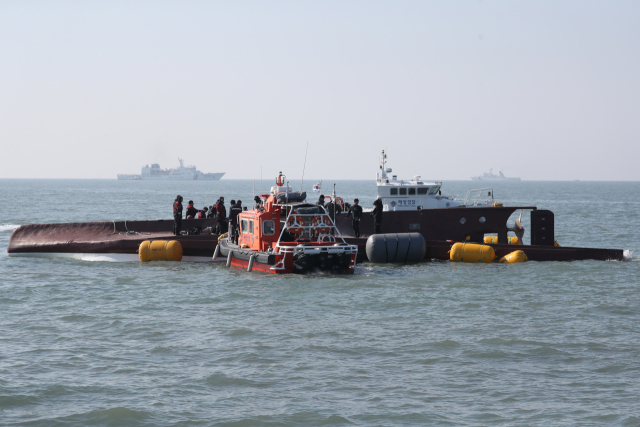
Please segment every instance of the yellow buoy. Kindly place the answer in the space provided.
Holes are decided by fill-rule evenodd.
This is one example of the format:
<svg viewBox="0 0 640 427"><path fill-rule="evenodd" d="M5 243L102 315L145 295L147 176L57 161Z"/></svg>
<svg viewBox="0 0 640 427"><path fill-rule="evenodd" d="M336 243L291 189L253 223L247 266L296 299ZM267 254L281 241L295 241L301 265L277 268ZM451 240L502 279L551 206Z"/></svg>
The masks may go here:
<svg viewBox="0 0 640 427"><path fill-rule="evenodd" d="M501 258L500 258L499 262L502 263L514 263L527 262L528 258L526 254L521 250L517 250Z"/></svg>
<svg viewBox="0 0 640 427"><path fill-rule="evenodd" d="M487 244L497 244L498 242L498 237L496 236L485 236L484 239L484 243ZM516 245L520 245L521 244L518 238L519 237L513 236L515 237L508 237L508 244Z"/></svg>
<svg viewBox="0 0 640 427"><path fill-rule="evenodd" d="M503 205L503 203L501 202L495 202L493 206L496 207L502 207Z"/></svg>
<svg viewBox="0 0 640 427"><path fill-rule="evenodd" d="M139 247L138 252L141 262L154 261L181 261L182 257L182 247L179 241L174 240L168 241L161 240L151 241L142 241Z"/></svg>
<svg viewBox="0 0 640 427"><path fill-rule="evenodd" d="M456 243L451 247L450 254L450 260L453 262L471 262L475 263L479 262L486 263L490 263L494 261L495 257L495 252L492 247L479 244L467 243Z"/></svg>

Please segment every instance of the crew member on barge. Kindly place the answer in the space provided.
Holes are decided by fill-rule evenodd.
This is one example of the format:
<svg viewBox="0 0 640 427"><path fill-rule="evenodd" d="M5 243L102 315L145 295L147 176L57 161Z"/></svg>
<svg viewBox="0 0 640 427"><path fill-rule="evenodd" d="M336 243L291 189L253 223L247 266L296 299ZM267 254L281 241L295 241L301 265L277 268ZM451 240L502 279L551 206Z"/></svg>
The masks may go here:
<svg viewBox="0 0 640 427"><path fill-rule="evenodd" d="M173 205L173 210L174 220L173 231L175 236L181 235L180 234L183 207L181 203L183 199L181 195L177 195Z"/></svg>
<svg viewBox="0 0 640 427"><path fill-rule="evenodd" d="M373 202L374 208L371 214L373 216L374 220L375 228L374 233L376 234L380 234L381 232L381 224L382 220L383 206L382 201L380 197L379 197Z"/></svg>
<svg viewBox="0 0 640 427"><path fill-rule="evenodd" d="M191 199L186 209L186 217L187 219L191 219L195 218L198 212L198 210L194 207L194 203Z"/></svg>
<svg viewBox="0 0 640 427"><path fill-rule="evenodd" d="M353 205L349 209L347 214L347 218L353 214L352 225L354 231L354 235L357 239L360 237L359 222L361 221L363 210L359 203L359 199L356 198Z"/></svg>

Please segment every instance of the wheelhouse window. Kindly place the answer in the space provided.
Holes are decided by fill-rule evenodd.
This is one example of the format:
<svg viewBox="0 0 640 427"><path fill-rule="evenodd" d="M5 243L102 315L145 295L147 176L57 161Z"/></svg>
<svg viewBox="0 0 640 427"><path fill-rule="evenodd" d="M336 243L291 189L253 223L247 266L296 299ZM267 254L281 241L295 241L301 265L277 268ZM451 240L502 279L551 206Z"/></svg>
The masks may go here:
<svg viewBox="0 0 640 427"><path fill-rule="evenodd" d="M437 187L432 187L429 193L430 194L432 195L437 193L439 189L439 187L435 186Z"/></svg>
<svg viewBox="0 0 640 427"><path fill-rule="evenodd" d="M408 189L408 194L411 195L415 195L416 193L416 188L411 187L411 188Z"/></svg>
<svg viewBox="0 0 640 427"><path fill-rule="evenodd" d="M254 235L254 221L252 218L250 221L249 219L248 230L248 234Z"/></svg>
<svg viewBox="0 0 640 427"><path fill-rule="evenodd" d="M241 230L242 234L247 234L248 232L248 220L246 219L242 219L241 222Z"/></svg>
<svg viewBox="0 0 640 427"><path fill-rule="evenodd" d="M390 191L390 195L397 195L398 193L398 189L396 188L391 188Z"/></svg>
<svg viewBox="0 0 640 427"><path fill-rule="evenodd" d="M400 189L399 194L402 195L406 195L407 193L407 188L400 188L399 191Z"/></svg>
<svg viewBox="0 0 640 427"><path fill-rule="evenodd" d="M275 231L275 222L272 220L263 220L262 225L263 235L268 236L274 235Z"/></svg>
<svg viewBox="0 0 640 427"><path fill-rule="evenodd" d="M417 194L420 195L427 195L429 190L429 187L419 187L417 190Z"/></svg>

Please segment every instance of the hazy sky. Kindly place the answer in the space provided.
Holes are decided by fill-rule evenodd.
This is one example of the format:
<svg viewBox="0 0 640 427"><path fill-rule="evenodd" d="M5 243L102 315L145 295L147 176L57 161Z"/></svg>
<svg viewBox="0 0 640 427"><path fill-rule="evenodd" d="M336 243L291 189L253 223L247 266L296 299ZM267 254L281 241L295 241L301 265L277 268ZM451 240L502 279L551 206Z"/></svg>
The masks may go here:
<svg viewBox="0 0 640 427"><path fill-rule="evenodd" d="M420 174L425 179L465 179L491 169L533 180L640 180L640 2L634 1L290 1L4 1L0 2L0 178L115 178L117 173L139 173L143 164L157 162L163 167L176 167L178 157L206 172L227 172L226 178L259 178L261 164L266 178L282 170L292 179L301 176L307 140L309 145L305 179L370 179L375 176L380 149L387 148L391 165L401 178Z"/></svg>

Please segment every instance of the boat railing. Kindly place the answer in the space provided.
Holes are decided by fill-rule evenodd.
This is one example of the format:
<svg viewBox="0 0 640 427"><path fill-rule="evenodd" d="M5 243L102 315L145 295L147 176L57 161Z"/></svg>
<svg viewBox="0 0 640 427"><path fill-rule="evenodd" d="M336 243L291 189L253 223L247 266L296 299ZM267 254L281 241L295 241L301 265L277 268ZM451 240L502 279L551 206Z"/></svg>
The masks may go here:
<svg viewBox="0 0 640 427"><path fill-rule="evenodd" d="M486 188L472 189L468 190L465 198L462 206L474 207L472 206L490 206L495 203L494 196L494 191L492 187L484 187Z"/></svg>
<svg viewBox="0 0 640 427"><path fill-rule="evenodd" d="M276 246L279 250L287 252L307 252L312 249L320 251L325 248L334 248L332 251L338 252L345 251L357 250L357 246L347 244L339 230L330 216L323 207L319 206L323 213L297 213L294 205L286 219ZM337 246L309 246L299 245L294 247L290 246L280 245L285 230L294 235L307 236L312 244L311 237L315 242L340 244Z"/></svg>

